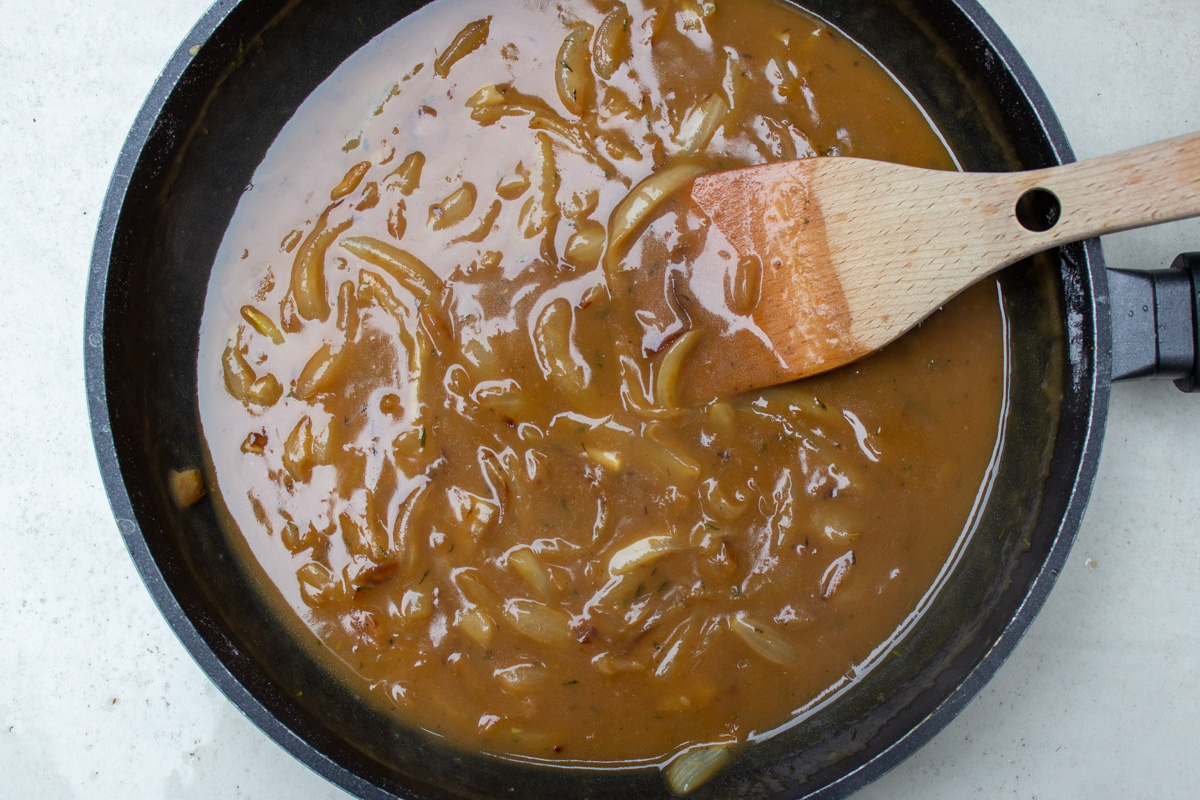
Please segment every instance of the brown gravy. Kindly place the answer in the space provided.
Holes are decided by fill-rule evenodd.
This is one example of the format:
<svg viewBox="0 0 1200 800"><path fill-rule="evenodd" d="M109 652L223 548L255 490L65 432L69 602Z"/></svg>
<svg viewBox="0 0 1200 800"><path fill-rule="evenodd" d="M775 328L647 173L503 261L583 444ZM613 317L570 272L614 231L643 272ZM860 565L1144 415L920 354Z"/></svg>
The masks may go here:
<svg viewBox="0 0 1200 800"><path fill-rule="evenodd" d="M971 289L894 347L837 373L693 408L678 404L677 375L692 356L691 316L723 319L729 336L753 336L754 270L709 234L707 220L674 191L698 171L804 156L853 155L949 169L954 163L920 111L879 65L829 25L774 1L489 3L436 2L383 34L350 59L302 105L259 169L227 232L209 287L199 357L200 411L215 484L237 530L286 603L370 693L409 722L471 748L528 759L572 763L665 763L688 749L719 765L730 745L760 740L843 689L889 651L926 604L967 531L996 447L1005 386L1004 327L995 286ZM696 785L691 773L672 778L678 791Z"/></svg>

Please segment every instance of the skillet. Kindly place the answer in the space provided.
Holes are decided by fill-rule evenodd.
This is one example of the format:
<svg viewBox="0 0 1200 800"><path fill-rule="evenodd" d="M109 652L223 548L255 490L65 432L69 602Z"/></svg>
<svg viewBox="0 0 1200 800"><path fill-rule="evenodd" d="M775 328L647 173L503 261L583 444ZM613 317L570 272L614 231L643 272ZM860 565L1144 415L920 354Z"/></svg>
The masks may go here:
<svg viewBox="0 0 1200 800"><path fill-rule="evenodd" d="M187 584L208 561L219 561L221 553L190 553L163 502L159 465L182 452L163 453L159 431L167 431L168 447L195 447L180 409L189 408L188 375L194 368L194 342L189 352L186 328L147 351L136 332L171 319L186 319L186 307L202 294L206 277L203 257L187 258L179 255L214 231L175 230L163 238L152 223L178 222L195 203L220 200L221 179L236 189L236 165L206 185L188 184L187 163L176 175L164 208L155 207L179 147L188 134L187 95L203 96L204 71L187 74L149 137L149 146L141 147L149 122L145 112L130 140L109 200L97 250L89 298L89 334L100 333L103 342L89 349L89 378L98 449L122 530L147 583L181 637L222 688L242 699L241 708L278 738L290 740L286 729L304 728L303 709L271 708L273 717L256 716L253 699L280 700L254 677L254 656L247 655L246 618L205 604L203 588ZM1027 593L996 599L996 609L975 617L981 629L997 624L994 649L971 638L954 658L968 663L973 647L986 654L972 666L938 671L937 680L953 688L948 699L920 709L934 715L862 765L865 771L837 777L831 788L839 792L853 790L857 779L899 757L974 692L1007 651L1040 602L1070 543L1094 469L1107 392L1104 307L1096 301L1105 295L1097 248L1092 244L1061 254L1055 268L1064 278L1059 286L1038 287L1049 296L1030 298L1050 306L1065 301L1069 314L1080 313L1083 328L1069 330L1064 342L1074 351L1064 365L1065 411L1059 423L1041 515L1029 527L1030 551L1017 558L1009 578L1025 582ZM1001 141L969 155L955 145L967 168L1010 168L1014 158L1021 166L1034 167L1070 157L1065 142L1039 95L1001 40L991 56L1007 61L1015 74L982 70L995 81L998 110L1012 115L1010 137L1025 124L1044 136L1040 143L1019 142L1006 150ZM871 27L870 18L835 20L902 75L902 67L923 75L921 66L887 59L885 42L876 47L853 26ZM971 28L946 17L933 32L971 46ZM981 112L978 119L968 117L958 135L965 142L997 123ZM130 387L136 377L155 380L170 401ZM213 39L193 67L202 71L205 56L219 62L221 40ZM226 22L246 27L262 21L241 7ZM168 297L167 307L147 311L139 300ZM1056 333L1017 346L1052 347ZM161 85L147 107L151 113L170 87ZM239 127L228 135L236 142L255 133ZM1033 428L1034 407L1021 420ZM832 3L815 10L830 18ZM895 14L895 9L879 8L870 14ZM258 159L248 158L241 168L252 168ZM180 66L187 44L172 64ZM169 284L178 296L159 291ZM1050 508L1058 509L1058 517L1046 518ZM921 102L931 111L932 94ZM895 24L879 24L879 29L895 30ZM224 222L212 223L218 237Z"/></svg>

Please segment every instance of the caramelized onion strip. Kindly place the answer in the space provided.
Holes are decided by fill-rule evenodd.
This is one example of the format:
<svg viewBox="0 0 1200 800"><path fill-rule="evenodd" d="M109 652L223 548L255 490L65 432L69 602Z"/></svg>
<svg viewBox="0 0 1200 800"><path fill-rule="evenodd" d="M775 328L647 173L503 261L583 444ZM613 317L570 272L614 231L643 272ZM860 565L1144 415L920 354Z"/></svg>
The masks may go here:
<svg viewBox="0 0 1200 800"><path fill-rule="evenodd" d="M681 372L702 333L697 330L689 330L673 342L660 361L655 379L655 394L657 403L662 407L674 408L679 406L678 393Z"/></svg>
<svg viewBox="0 0 1200 800"><path fill-rule="evenodd" d="M472 183L465 182L457 189L438 203L430 207L429 216L429 224L433 231L443 230L457 224L467 217L473 210L477 201L477 189Z"/></svg>
<svg viewBox="0 0 1200 800"><path fill-rule="evenodd" d="M621 575L654 562L666 555L683 548L683 544L671 535L654 535L645 537L617 551L609 560L608 570L611 575Z"/></svg>
<svg viewBox="0 0 1200 800"><path fill-rule="evenodd" d="M341 243L342 247L364 261L382 269L407 289L419 300L423 302L432 300L436 303L442 291L444 283L423 261L406 251L372 237L363 236L344 239Z"/></svg>
<svg viewBox="0 0 1200 800"><path fill-rule="evenodd" d="M253 382L245 398L250 402L260 406L267 407L274 405L282 395L282 387L276 377L269 373Z"/></svg>
<svg viewBox="0 0 1200 800"><path fill-rule="evenodd" d="M474 606L456 611L454 619L454 626L471 640L481 647L487 648L491 643L496 631L495 623L484 611L477 607Z"/></svg>
<svg viewBox="0 0 1200 800"><path fill-rule="evenodd" d="M248 400L250 390L256 380L256 376L253 369L244 357L238 344L231 341L226 347L222 355L222 368L225 385L230 395L235 399L244 402Z"/></svg>
<svg viewBox="0 0 1200 800"><path fill-rule="evenodd" d="M769 624L750 617L743 612L738 612L729 619L730 630L734 633L753 650L770 661L785 666L795 665L798 661L796 648L785 639Z"/></svg>
<svg viewBox="0 0 1200 800"><path fill-rule="evenodd" d="M329 214L335 208L336 204L322 212L315 225L296 252L291 277L291 291L295 301L297 311L303 319L324 321L329 317L330 309L326 293L324 264L327 250L340 234L350 227L352 220L348 219L335 223L330 223Z"/></svg>
<svg viewBox="0 0 1200 800"><path fill-rule="evenodd" d="M309 606L318 607L332 602L344 595L344 586L340 578L324 565L317 562L311 562L301 567L297 572L297 577L303 599Z"/></svg>
<svg viewBox="0 0 1200 800"><path fill-rule="evenodd" d="M590 380L590 370L574 356L571 338L575 315L570 304L565 298L557 298L545 306L535 323L533 333L533 340L540 367L545 376L569 393L578 393L586 388Z"/></svg>
<svg viewBox="0 0 1200 800"><path fill-rule="evenodd" d="M489 31L491 15L486 18L474 21L465 26L455 37L447 48L439 55L434 64L434 71L438 76L446 78L454 64L486 43Z"/></svg>
<svg viewBox="0 0 1200 800"><path fill-rule="evenodd" d="M341 181L331 192L330 197L331 201L336 201L352 193L359 185L371 167L370 161L363 161L350 168Z"/></svg>
<svg viewBox="0 0 1200 800"><path fill-rule="evenodd" d="M610 219L607 261L610 269L616 269L627 248L630 238L637 235L666 198L706 170L698 164L685 162L663 168L639 183L618 203Z"/></svg>
<svg viewBox="0 0 1200 800"><path fill-rule="evenodd" d="M325 343L314 354L303 367L292 394L298 399L306 400L321 392L330 390L337 381L345 364L345 348Z"/></svg>
<svg viewBox="0 0 1200 800"><path fill-rule="evenodd" d="M695 127L686 137L682 143L681 154L687 156L694 155L703 151L707 147L716 131L723 123L729 111L729 104L722 95L713 93L709 95L703 103L695 110L693 116L698 116L698 121L693 123Z"/></svg>
<svg viewBox="0 0 1200 800"><path fill-rule="evenodd" d="M672 792L677 795L685 795L691 792L716 775L729 761L733 755L732 744L712 744L693 748L686 751L671 761L664 771L665 778Z"/></svg>
<svg viewBox="0 0 1200 800"><path fill-rule="evenodd" d="M591 24L579 23L566 37L559 51L555 71L556 86L560 100L568 111L577 116L582 116L591 108L594 91L594 80L592 75L589 43L594 32Z"/></svg>
<svg viewBox="0 0 1200 800"><path fill-rule="evenodd" d="M243 305L240 311L242 317L258 332L267 337L276 345L284 344L284 335L268 316L251 305Z"/></svg>
<svg viewBox="0 0 1200 800"><path fill-rule="evenodd" d="M630 14L623 3L618 3L616 7L606 15L598 27L593 50L593 60L596 73L605 80L609 80L621 64L631 56L629 25L631 21Z"/></svg>
<svg viewBox="0 0 1200 800"><path fill-rule="evenodd" d="M548 570L543 562L533 550L528 548L520 548L508 553L507 562L513 569L543 601L549 601L553 595L553 591Z"/></svg>
<svg viewBox="0 0 1200 800"><path fill-rule="evenodd" d="M574 642L570 627L570 619L565 612L533 600L519 598L508 600L504 605L504 619L516 631L540 643L558 647L567 647Z"/></svg>
<svg viewBox="0 0 1200 800"><path fill-rule="evenodd" d="M421 176L426 159L422 152L417 151L409 154L405 157L399 166L385 177L385 182L393 177L397 179L393 185L400 190L402 194L409 195L419 187Z"/></svg>

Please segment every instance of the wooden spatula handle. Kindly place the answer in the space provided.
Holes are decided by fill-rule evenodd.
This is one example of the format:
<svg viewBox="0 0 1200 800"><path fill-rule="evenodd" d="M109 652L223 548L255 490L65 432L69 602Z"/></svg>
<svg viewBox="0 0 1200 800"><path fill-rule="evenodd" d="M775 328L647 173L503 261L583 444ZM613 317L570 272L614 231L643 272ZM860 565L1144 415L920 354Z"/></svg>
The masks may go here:
<svg viewBox="0 0 1200 800"><path fill-rule="evenodd" d="M1027 190L1040 188L1051 192L1061 204L1060 218L1054 226L1042 234L1034 250L1098 235L1200 215L1200 133L1193 133L1114 154L1059 167L1020 174L1018 183Z"/></svg>

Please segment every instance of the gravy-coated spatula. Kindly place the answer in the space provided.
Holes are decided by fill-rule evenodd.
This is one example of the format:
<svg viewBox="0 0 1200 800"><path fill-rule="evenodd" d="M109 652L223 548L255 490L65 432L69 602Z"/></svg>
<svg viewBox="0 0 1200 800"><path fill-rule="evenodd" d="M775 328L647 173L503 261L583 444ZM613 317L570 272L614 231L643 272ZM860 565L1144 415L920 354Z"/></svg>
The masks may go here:
<svg viewBox="0 0 1200 800"><path fill-rule="evenodd" d="M1200 132L1099 158L1037 171L992 174L937 171L851 158L811 158L711 174L696 178L691 197L762 277L753 319L773 344L774 354L723 352L705 375L705 394L717 396L780 383L836 368L860 358L899 337L967 286L1033 253L1092 236L1200 215Z"/></svg>

